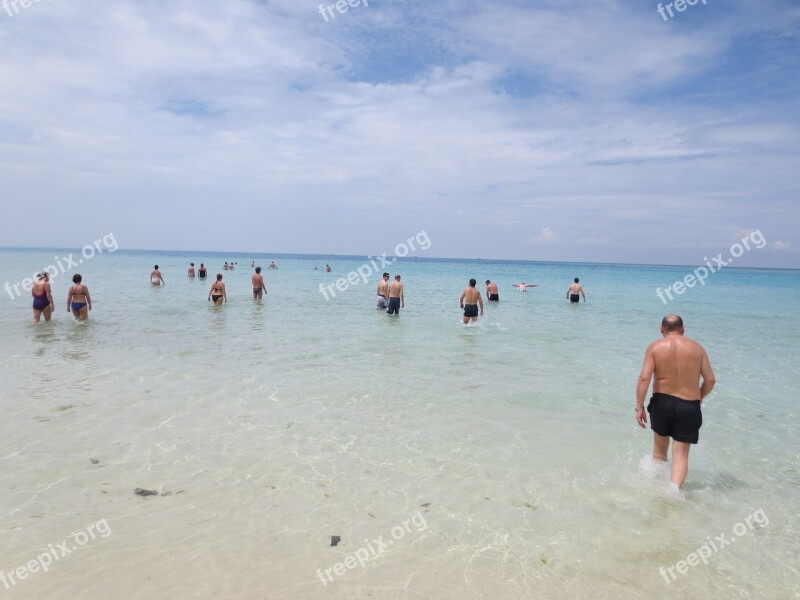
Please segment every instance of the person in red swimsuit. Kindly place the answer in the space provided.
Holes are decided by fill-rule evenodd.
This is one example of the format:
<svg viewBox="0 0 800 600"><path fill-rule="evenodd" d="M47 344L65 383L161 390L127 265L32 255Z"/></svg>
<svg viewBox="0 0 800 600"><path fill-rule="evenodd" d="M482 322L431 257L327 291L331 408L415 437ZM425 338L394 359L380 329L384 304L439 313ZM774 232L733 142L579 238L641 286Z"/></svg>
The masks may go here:
<svg viewBox="0 0 800 600"><path fill-rule="evenodd" d="M33 324L40 322L41 316L45 316L45 321L50 321L52 314L54 304L51 293L51 289L49 281L49 274L46 272L42 272L37 275L37 280L33 285L31 289L33 300Z"/></svg>

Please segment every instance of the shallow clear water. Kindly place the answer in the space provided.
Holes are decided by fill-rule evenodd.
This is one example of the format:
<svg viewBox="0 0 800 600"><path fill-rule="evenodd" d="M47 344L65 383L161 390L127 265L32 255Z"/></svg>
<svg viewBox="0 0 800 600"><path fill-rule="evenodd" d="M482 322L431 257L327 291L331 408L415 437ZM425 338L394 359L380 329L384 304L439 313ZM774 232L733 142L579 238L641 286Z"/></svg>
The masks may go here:
<svg viewBox="0 0 800 600"><path fill-rule="evenodd" d="M800 462L796 369L800 346L800 314L792 302L800 290L800 272L726 269L664 306L654 292L691 272L688 268L405 259L389 268L406 283L406 307L396 319L374 309L375 276L326 301L318 289L366 263L365 258L119 252L97 256L79 267L96 305L86 325L75 324L65 309L69 272L52 282L58 310L53 323L30 326L30 297L0 299L2 406L0 524L4 533L0 569L7 574L103 518L111 532L54 561L51 567L0 589L9 598L286 598L509 598L798 597ZM717 388L704 404L704 422L683 495L669 493L667 474L648 466L653 434L634 425L635 385L646 343L657 337L661 316L674 310L685 318L688 335L705 345L718 378ZM476 326L461 326L458 298L469 277L500 283L501 299ZM0 250L0 282L15 283L68 251ZM224 273L230 302L219 309L206 301L209 284L185 276L189 260L220 266L224 260L238 260L238 271ZM736 540L680 574L673 565L723 533ZM281 269L265 272L269 294L262 303L250 299L250 259L265 267L273 257ZM572 307L563 297L574 275L584 282L589 302ZM148 272L157 261L168 285L152 289ZM362 566L333 568L357 551L370 554ZM379 535L393 544L375 557L369 547ZM520 280L540 284L523 295L510 286ZM138 497L135 488L153 489L166 495ZM672 567L676 578L668 584L658 567Z"/></svg>

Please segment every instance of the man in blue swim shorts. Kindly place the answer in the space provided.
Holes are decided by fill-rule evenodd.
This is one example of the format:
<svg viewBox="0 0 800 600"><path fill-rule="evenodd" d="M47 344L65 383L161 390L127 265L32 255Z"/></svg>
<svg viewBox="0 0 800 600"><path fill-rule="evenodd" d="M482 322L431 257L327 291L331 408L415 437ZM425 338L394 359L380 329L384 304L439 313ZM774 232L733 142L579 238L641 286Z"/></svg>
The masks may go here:
<svg viewBox="0 0 800 600"><path fill-rule="evenodd" d="M679 315L668 315L663 318L661 328L662 338L651 343L647 349L642 370L637 384L636 419L641 428L646 428L648 411L651 417L651 427L654 433L653 460L666 463L670 441L672 437L672 457L671 480L678 488L684 484L688 469L688 457L691 444L697 444L702 423L701 402L712 390L716 382L707 354L700 344L684 336L684 323ZM652 378L653 380L653 393L646 413L643 405Z"/></svg>
<svg viewBox="0 0 800 600"><path fill-rule="evenodd" d="M388 287L388 305L387 314L399 315L399 311L401 307L404 307L404 285L400 282L401 277L399 274L395 276L395 280Z"/></svg>

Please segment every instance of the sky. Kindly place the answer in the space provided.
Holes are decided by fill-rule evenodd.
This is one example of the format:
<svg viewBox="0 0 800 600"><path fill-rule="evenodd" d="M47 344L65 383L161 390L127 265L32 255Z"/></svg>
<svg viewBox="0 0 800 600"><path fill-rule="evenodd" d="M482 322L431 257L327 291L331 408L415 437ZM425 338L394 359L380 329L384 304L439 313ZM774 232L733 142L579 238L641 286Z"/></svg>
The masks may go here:
<svg viewBox="0 0 800 600"><path fill-rule="evenodd" d="M766 243L737 257L736 266L800 268L800 81L800 2L787 0L704 0L659 14L657 2L626 0L365 0L320 5L318 0L27 0L5 1L0 19L0 246L80 247L112 232L121 248L373 255L388 251L423 230L430 239L427 256L446 257L696 265L758 231Z"/></svg>

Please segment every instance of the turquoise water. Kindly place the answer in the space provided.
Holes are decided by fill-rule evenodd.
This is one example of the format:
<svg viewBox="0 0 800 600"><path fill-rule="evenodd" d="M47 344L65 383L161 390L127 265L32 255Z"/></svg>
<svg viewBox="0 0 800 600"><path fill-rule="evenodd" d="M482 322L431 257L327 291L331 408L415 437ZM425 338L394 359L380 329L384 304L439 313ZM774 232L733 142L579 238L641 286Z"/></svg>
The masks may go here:
<svg viewBox="0 0 800 600"><path fill-rule="evenodd" d="M800 314L792 302L800 290L800 271L725 269L664 306L655 293L692 271L683 267L402 259L387 270L403 275L407 304L397 319L374 309L376 275L326 301L318 289L366 263L366 258L120 251L100 254L78 266L96 304L87 324L76 324L65 310L70 271L52 282L58 311L52 323L30 326L30 296L0 299L3 427L0 438L3 545L0 570L8 573L102 518L112 530L39 572L0 590L10 598L268 598L508 598L798 597L800 450L795 367L799 353ZM659 335L660 318L669 311L683 315L688 335L706 346L719 383L703 406L704 422L683 495L668 492L668 475L648 465L653 435L634 425L635 385L645 347ZM461 326L458 298L469 277L498 282L502 298L476 326ZM0 250L0 284L18 282L72 250ZM224 273L230 302L215 308L206 300L210 283L186 278L188 262L205 262L215 274L225 260L238 262L238 270ZM658 567L671 567L722 533L737 539L667 584ZM394 542L387 550L323 583L319 575L381 536ZM264 267L274 258L280 270L265 272L268 294L260 303L249 297L252 259ZM588 302L572 307L564 296L574 276L585 285ZM769 518L737 537L733 528L758 511ZM153 289L148 274L158 262L168 285ZM395 539L391 533L420 514L426 527L411 527ZM540 285L522 295L510 286L520 280ZM135 488L153 489L165 495L137 497Z"/></svg>

